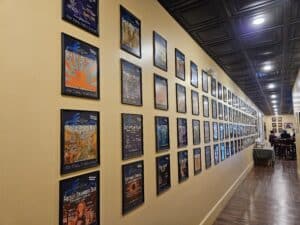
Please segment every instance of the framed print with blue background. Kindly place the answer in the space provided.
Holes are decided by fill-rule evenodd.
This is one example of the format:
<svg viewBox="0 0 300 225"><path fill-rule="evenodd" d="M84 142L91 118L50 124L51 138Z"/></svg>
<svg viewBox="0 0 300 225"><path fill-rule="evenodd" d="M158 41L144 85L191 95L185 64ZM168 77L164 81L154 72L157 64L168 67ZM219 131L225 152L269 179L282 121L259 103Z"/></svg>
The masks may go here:
<svg viewBox="0 0 300 225"><path fill-rule="evenodd" d="M186 87L182 85L178 84L176 84L176 106L177 112L182 113L186 113Z"/></svg>
<svg viewBox="0 0 300 225"><path fill-rule="evenodd" d="M193 90L191 92L191 97L192 103L191 101L192 107L192 114L195 115L199 115L199 96L198 92L197 92Z"/></svg>
<svg viewBox="0 0 300 225"><path fill-rule="evenodd" d="M218 158L220 158L219 153L220 152L219 149L219 144L215 144L214 147L214 164L217 165L219 163L220 159Z"/></svg>
<svg viewBox="0 0 300 225"><path fill-rule="evenodd" d="M209 121L204 121L204 143L209 143L210 141L210 125Z"/></svg>
<svg viewBox="0 0 300 225"><path fill-rule="evenodd" d="M182 52L177 49L175 49L175 73L176 77L184 81L185 79L185 56Z"/></svg>
<svg viewBox="0 0 300 225"><path fill-rule="evenodd" d="M188 142L187 123L187 119L183 118L177 118L177 145L178 147L182 147L187 146Z"/></svg>
<svg viewBox="0 0 300 225"><path fill-rule="evenodd" d="M193 137L193 145L199 145L201 141L200 134L200 120L193 119L192 121Z"/></svg>
<svg viewBox="0 0 300 225"><path fill-rule="evenodd" d="M154 66L155 66L167 72L168 69L167 64L167 42L161 35L154 31L153 32L153 54Z"/></svg>
<svg viewBox="0 0 300 225"><path fill-rule="evenodd" d="M155 119L155 124L156 142L156 151L166 150L170 148L169 133L169 119L168 117L164 117L156 116Z"/></svg>
<svg viewBox="0 0 300 225"><path fill-rule="evenodd" d="M205 146L205 163L206 169L210 168L211 166L211 146Z"/></svg>
<svg viewBox="0 0 300 225"><path fill-rule="evenodd" d="M170 155L164 155L156 158L156 169L157 191L157 195L158 195L167 190L171 187L171 183L170 164Z"/></svg>
<svg viewBox="0 0 300 225"><path fill-rule="evenodd" d="M194 62L190 61L190 79L191 85L195 87L196 88L198 88L198 68L196 64Z"/></svg>
<svg viewBox="0 0 300 225"><path fill-rule="evenodd" d="M202 91L206 93L208 93L208 75L206 71L202 70Z"/></svg>
<svg viewBox="0 0 300 225"><path fill-rule="evenodd" d="M186 150L184 151L182 151L178 152L178 179L179 183L180 183L188 179L189 175L188 158L188 151Z"/></svg>
<svg viewBox="0 0 300 225"><path fill-rule="evenodd" d="M201 148L195 148L194 150L193 148L193 153L194 169L194 175L199 174L202 170L201 154Z"/></svg>
<svg viewBox="0 0 300 225"><path fill-rule="evenodd" d="M167 110L168 110L168 80L165 78L158 75L154 74L154 105L156 109Z"/></svg>

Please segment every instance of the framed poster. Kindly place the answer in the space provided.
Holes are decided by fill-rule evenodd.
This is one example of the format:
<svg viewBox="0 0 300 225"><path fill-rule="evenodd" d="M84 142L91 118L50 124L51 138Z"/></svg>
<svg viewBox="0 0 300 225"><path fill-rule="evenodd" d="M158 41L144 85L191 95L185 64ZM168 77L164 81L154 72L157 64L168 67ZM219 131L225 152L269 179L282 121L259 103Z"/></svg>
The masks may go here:
<svg viewBox="0 0 300 225"><path fill-rule="evenodd" d="M204 143L209 143L210 141L210 126L209 121L204 121Z"/></svg>
<svg viewBox="0 0 300 225"><path fill-rule="evenodd" d="M214 144L214 164L217 165L218 164L220 160L219 151L219 144Z"/></svg>
<svg viewBox="0 0 300 225"><path fill-rule="evenodd" d="M158 195L167 190L171 187L171 183L170 164L170 155L164 155L156 158L156 173L157 191L157 195Z"/></svg>
<svg viewBox="0 0 300 225"><path fill-rule="evenodd" d="M278 117L278 122L282 122L282 117Z"/></svg>
<svg viewBox="0 0 300 225"><path fill-rule="evenodd" d="M143 161L138 161L133 163L122 165L122 211L123 215L136 208L144 203L144 166Z"/></svg>
<svg viewBox="0 0 300 225"><path fill-rule="evenodd" d="M165 78L158 75L154 74L154 105L156 109L167 110L168 110L168 80Z"/></svg>
<svg viewBox="0 0 300 225"><path fill-rule="evenodd" d="M218 117L217 107L217 103L216 100L212 99L211 98L212 110L212 117L213 119L217 119Z"/></svg>
<svg viewBox="0 0 300 225"><path fill-rule="evenodd" d="M293 123L284 123L284 129L293 129ZM281 126L282 126L282 123L281 123ZM279 125L279 124L278 124ZM280 127L280 126L279 126Z"/></svg>
<svg viewBox="0 0 300 225"><path fill-rule="evenodd" d="M233 141L232 140L230 146L231 146L230 150L231 148L231 155L234 155L235 153L235 149L234 148L235 146Z"/></svg>
<svg viewBox="0 0 300 225"><path fill-rule="evenodd" d="M230 156L230 149L229 142L226 142L226 158L229 158Z"/></svg>
<svg viewBox="0 0 300 225"><path fill-rule="evenodd" d="M229 133L228 124L226 123L224 123L224 129L225 139L228 139L229 137Z"/></svg>
<svg viewBox="0 0 300 225"><path fill-rule="evenodd" d="M276 122L276 117L272 117L272 122Z"/></svg>
<svg viewBox="0 0 300 225"><path fill-rule="evenodd" d="M232 96L231 98L231 92L232 91L228 90L228 104L231 105L232 103L232 98L231 100Z"/></svg>
<svg viewBox="0 0 300 225"><path fill-rule="evenodd" d="M192 109L192 114L195 115L199 115L199 96L198 92L197 92L193 90L191 92Z"/></svg>
<svg viewBox="0 0 300 225"><path fill-rule="evenodd" d="M197 120L193 119L192 121L193 137L193 145L199 145L201 141L200 134L200 120Z"/></svg>
<svg viewBox="0 0 300 225"><path fill-rule="evenodd" d="M226 102L227 102L227 89L224 85L223 87L223 101Z"/></svg>
<svg viewBox="0 0 300 225"><path fill-rule="evenodd" d="M282 123L278 123L278 128L282 128ZM286 123L285 124L286 126Z"/></svg>
<svg viewBox="0 0 300 225"><path fill-rule="evenodd" d="M194 175L199 174L202 170L201 154L201 148L195 148L194 150L193 148L193 153L194 169Z"/></svg>
<svg viewBox="0 0 300 225"><path fill-rule="evenodd" d="M276 128L276 123L272 123L272 127L275 128Z"/></svg>
<svg viewBox="0 0 300 225"><path fill-rule="evenodd" d="M195 87L196 88L198 88L198 68L196 64L194 62L190 61L190 79L191 85Z"/></svg>
<svg viewBox="0 0 300 225"><path fill-rule="evenodd" d="M229 116L227 117L229 117L229 121L232 122L232 108L230 107L227 108L229 109L228 112Z"/></svg>
<svg viewBox="0 0 300 225"><path fill-rule="evenodd" d="M226 159L225 144L223 143L220 144L221 157L221 161L224 161Z"/></svg>
<svg viewBox="0 0 300 225"><path fill-rule="evenodd" d="M227 105L224 104L224 120L227 121L228 121L228 109Z"/></svg>
<svg viewBox="0 0 300 225"><path fill-rule="evenodd" d="M176 85L176 97L177 105L176 103L177 108L177 112L182 113L186 113L186 89L183 85L177 84Z"/></svg>
<svg viewBox="0 0 300 225"><path fill-rule="evenodd" d="M124 160L141 156L143 155L143 117L142 115L134 114L128 114L122 113L122 159Z"/></svg>
<svg viewBox="0 0 300 225"><path fill-rule="evenodd" d="M156 116L155 119L155 124L156 142L156 151L166 150L170 148L169 129L169 119L168 117L164 117Z"/></svg>
<svg viewBox="0 0 300 225"><path fill-rule="evenodd" d="M189 175L188 158L188 151L186 150L184 151L182 151L178 152L178 179L179 183L180 183L188 179Z"/></svg>
<svg viewBox="0 0 300 225"><path fill-rule="evenodd" d="M177 118L177 145L178 147L182 147L187 146L188 143L187 134L188 136L187 131L187 119L183 118Z"/></svg>
<svg viewBox="0 0 300 225"><path fill-rule="evenodd" d="M100 162L99 143L100 130L99 125L99 112L93 111L67 110L62 109L61 112L61 174L64 174L88 168L97 166Z"/></svg>
<svg viewBox="0 0 300 225"><path fill-rule="evenodd" d="M202 97L203 99L203 116L205 117L209 117L209 101L208 97L203 95Z"/></svg>
<svg viewBox="0 0 300 225"><path fill-rule="evenodd" d="M225 136L224 131L224 127L223 123L219 123L219 130L220 136L220 140L224 140Z"/></svg>
<svg viewBox="0 0 300 225"><path fill-rule="evenodd" d="M202 70L202 91L206 93L208 93L208 75L206 71Z"/></svg>
<svg viewBox="0 0 300 225"><path fill-rule="evenodd" d="M62 3L62 19L68 22L89 32L97 36L99 36L99 1L97 0L63 0Z"/></svg>
<svg viewBox="0 0 300 225"><path fill-rule="evenodd" d="M130 12L122 6L120 6L120 43L121 49L132 55L137 57L140 58L142 57L141 52L141 21Z"/></svg>
<svg viewBox="0 0 300 225"><path fill-rule="evenodd" d="M80 221L84 224L89 225L100 225L100 208L99 204L100 200L99 198L100 194L100 175L98 171L66 179L60 181L59 186L59 225L74 224Z"/></svg>
<svg viewBox="0 0 300 225"><path fill-rule="evenodd" d="M122 95L121 100L122 104L134 105L137 106L142 106L143 102L142 101L142 73L141 68L123 59L121 59L121 85Z"/></svg>
<svg viewBox="0 0 300 225"><path fill-rule="evenodd" d="M154 31L153 32L153 48L154 56L153 54L154 66L155 66L167 72L167 42L161 35Z"/></svg>
<svg viewBox="0 0 300 225"><path fill-rule="evenodd" d="M222 100L222 85L219 81L218 84L218 99Z"/></svg>
<svg viewBox="0 0 300 225"><path fill-rule="evenodd" d="M282 133L283 131L283 129L282 128L278 128L278 133ZM275 131L275 133L276 133L276 132Z"/></svg>
<svg viewBox="0 0 300 225"><path fill-rule="evenodd" d="M272 129L274 133L277 133L277 130L275 126L273 129Z"/></svg>
<svg viewBox="0 0 300 225"><path fill-rule="evenodd" d="M211 167L211 147L209 146L205 146L205 161L206 169L207 169Z"/></svg>
<svg viewBox="0 0 300 225"><path fill-rule="evenodd" d="M62 33L61 37L62 45L62 72L61 93L64 95L81 97L95 99L100 99L99 82L99 50L98 48L80 40L63 33Z"/></svg>
<svg viewBox="0 0 300 225"><path fill-rule="evenodd" d="M216 83L216 79L212 77L211 80L211 95L214 97L216 97L217 89Z"/></svg>
<svg viewBox="0 0 300 225"><path fill-rule="evenodd" d="M229 124L229 130L230 138L233 138L233 125L231 124Z"/></svg>
<svg viewBox="0 0 300 225"><path fill-rule="evenodd" d="M213 139L214 141L218 141L219 137L218 136L218 123L216 122L211 123L213 124Z"/></svg>
<svg viewBox="0 0 300 225"><path fill-rule="evenodd" d="M185 56L182 52L175 48L175 71L176 77L184 81L185 79Z"/></svg>
<svg viewBox="0 0 300 225"><path fill-rule="evenodd" d="M219 119L222 120L223 120L223 104L219 102L218 103L218 109Z"/></svg>

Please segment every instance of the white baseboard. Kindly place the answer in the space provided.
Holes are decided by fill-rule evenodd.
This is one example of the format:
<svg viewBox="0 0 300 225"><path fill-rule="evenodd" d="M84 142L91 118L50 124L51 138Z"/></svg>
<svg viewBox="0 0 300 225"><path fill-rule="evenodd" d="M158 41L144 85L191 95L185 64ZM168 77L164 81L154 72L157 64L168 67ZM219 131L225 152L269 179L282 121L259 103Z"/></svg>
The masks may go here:
<svg viewBox="0 0 300 225"><path fill-rule="evenodd" d="M246 177L250 171L253 167L253 163L252 161L242 173L231 186L220 199L212 208L207 214L204 218L199 225L212 225L215 221L218 216L224 208L228 202L231 198L237 188L242 182Z"/></svg>

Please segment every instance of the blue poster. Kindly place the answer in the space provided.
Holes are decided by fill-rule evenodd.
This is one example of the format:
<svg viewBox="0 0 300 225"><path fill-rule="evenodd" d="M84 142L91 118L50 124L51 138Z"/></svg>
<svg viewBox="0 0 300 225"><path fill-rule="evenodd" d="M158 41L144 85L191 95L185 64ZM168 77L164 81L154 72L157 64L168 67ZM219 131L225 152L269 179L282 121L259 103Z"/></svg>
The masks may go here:
<svg viewBox="0 0 300 225"><path fill-rule="evenodd" d="M169 155L165 155L156 158L157 182L157 194L159 194L165 191L171 187L170 170L170 157Z"/></svg>
<svg viewBox="0 0 300 225"><path fill-rule="evenodd" d="M188 179L189 175L188 162L188 151L180 151L182 152L178 152L178 176L179 182L181 182L187 179Z"/></svg>
<svg viewBox="0 0 300 225"><path fill-rule="evenodd" d="M220 144L221 150L221 161L224 161L226 157L225 146L225 144L223 143Z"/></svg>
<svg viewBox="0 0 300 225"><path fill-rule="evenodd" d="M168 149L170 148L169 137L169 121L168 117L157 117L155 118L156 132L156 151Z"/></svg>

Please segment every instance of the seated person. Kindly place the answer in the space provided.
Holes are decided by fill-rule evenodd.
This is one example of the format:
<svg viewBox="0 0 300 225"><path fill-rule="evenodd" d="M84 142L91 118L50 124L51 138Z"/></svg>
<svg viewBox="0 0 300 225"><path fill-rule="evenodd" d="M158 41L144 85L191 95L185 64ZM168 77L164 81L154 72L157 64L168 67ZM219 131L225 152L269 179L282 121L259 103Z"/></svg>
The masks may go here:
<svg viewBox="0 0 300 225"><path fill-rule="evenodd" d="M274 144L276 137L273 130L271 130L270 133L269 137L269 141L272 147L273 145L274 147Z"/></svg>
<svg viewBox="0 0 300 225"><path fill-rule="evenodd" d="M284 131L282 132L280 137L283 139L290 139L291 137L292 136L288 133L287 132L286 130L282 130Z"/></svg>

